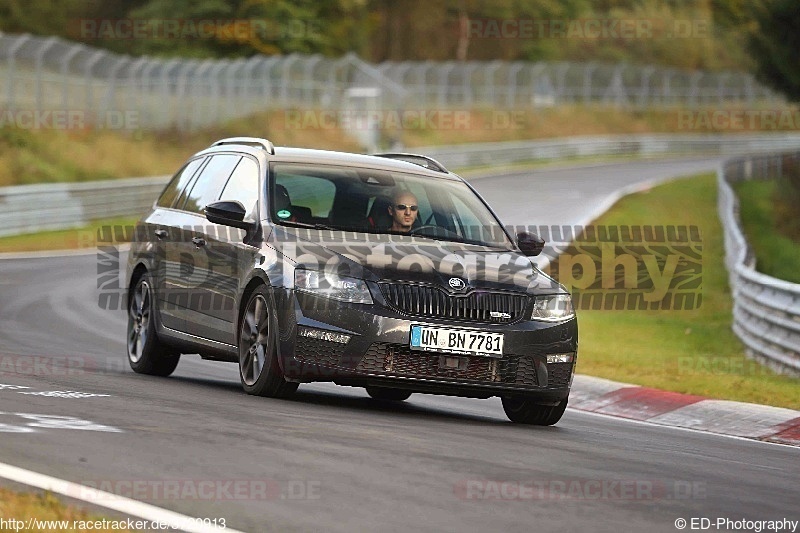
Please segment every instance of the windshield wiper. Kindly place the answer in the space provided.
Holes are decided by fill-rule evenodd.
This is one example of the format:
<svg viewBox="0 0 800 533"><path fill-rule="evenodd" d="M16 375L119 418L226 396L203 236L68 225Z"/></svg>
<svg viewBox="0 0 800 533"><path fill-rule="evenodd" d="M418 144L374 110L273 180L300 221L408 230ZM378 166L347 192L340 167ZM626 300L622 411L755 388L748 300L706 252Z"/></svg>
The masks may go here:
<svg viewBox="0 0 800 533"><path fill-rule="evenodd" d="M313 229L324 230L347 231L342 228L338 228L324 224L320 223L309 223L294 221L281 220L278 224L283 225L292 226Z"/></svg>

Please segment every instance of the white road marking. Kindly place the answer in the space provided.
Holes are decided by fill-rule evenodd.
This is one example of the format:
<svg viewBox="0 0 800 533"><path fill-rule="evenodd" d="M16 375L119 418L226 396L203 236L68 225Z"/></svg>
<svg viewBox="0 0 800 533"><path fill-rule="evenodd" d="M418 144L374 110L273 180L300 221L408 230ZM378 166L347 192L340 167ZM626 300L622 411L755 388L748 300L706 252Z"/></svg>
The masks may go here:
<svg viewBox="0 0 800 533"><path fill-rule="evenodd" d="M0 477L13 481L65 496L146 520L167 524L172 528L192 533L204 533L225 531L227 533L243 533L229 527L223 529L204 524L198 519L141 502L42 474L27 470L0 462Z"/></svg>
<svg viewBox="0 0 800 533"><path fill-rule="evenodd" d="M35 429L23 426L15 426L10 424L0 423L0 433L32 433L36 431Z"/></svg>
<svg viewBox="0 0 800 533"><path fill-rule="evenodd" d="M36 432L34 428L55 429L66 429L92 431L111 432L121 433L124 430L111 426L95 423L91 421L68 416L26 413L12 413L0 412L0 416L4 415L20 417L28 421L23 426L0 423L0 432L10 432L19 433Z"/></svg>
<svg viewBox="0 0 800 533"><path fill-rule="evenodd" d="M75 399L97 397L111 397L107 394L88 393L77 391L28 391L24 392L16 392L19 394L32 395L48 397L66 398Z"/></svg>
<svg viewBox="0 0 800 533"><path fill-rule="evenodd" d="M3 390L14 390L29 389L30 387L18 385L0 384L0 391Z"/></svg>

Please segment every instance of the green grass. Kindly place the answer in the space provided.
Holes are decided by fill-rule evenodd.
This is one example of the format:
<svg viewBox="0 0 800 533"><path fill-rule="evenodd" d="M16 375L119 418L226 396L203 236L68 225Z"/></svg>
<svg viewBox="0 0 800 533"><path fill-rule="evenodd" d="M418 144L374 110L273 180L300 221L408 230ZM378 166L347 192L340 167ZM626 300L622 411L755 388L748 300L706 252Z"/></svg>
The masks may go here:
<svg viewBox="0 0 800 533"><path fill-rule="evenodd" d="M702 238L702 305L697 310L669 311L579 311L580 350L577 369L580 373L667 390L718 398L800 409L800 380L774 374L767 368L745 357L742 345L732 332L732 301L723 260L723 234L717 214L715 175L707 174L669 183L623 199L595 223L602 224L698 225Z"/></svg>
<svg viewBox="0 0 800 533"><path fill-rule="evenodd" d="M80 228L72 229L47 231L29 234L5 237L0 238L0 253L19 252L30 252L69 249L94 248L98 245L97 240L98 231L105 226L120 226L133 227L139 218L130 217L99 220L95 221L88 225Z"/></svg>
<svg viewBox="0 0 800 533"><path fill-rule="evenodd" d="M740 216L746 237L756 256L756 267L758 271L770 276L795 283L800 283L800 241L792 239L781 230L780 210L778 203L779 185L774 181L747 181L736 185L736 192L740 201Z"/></svg>
<svg viewBox="0 0 800 533"><path fill-rule="evenodd" d="M315 122L297 124L289 118L295 109L266 110L219 125L190 132L166 131L116 131L90 128L70 130L56 129L26 130L10 126L0 127L0 187L32 183L85 181L171 174L192 154L223 137L247 135L267 137L278 146L295 146L361 152L361 148L355 138L339 127L322 125ZM469 119L452 125L444 123L409 125L396 131L382 130L383 140L402 140L406 151L414 151L416 147L432 145L547 139L579 135L640 134L649 133L712 133L713 129L689 128L683 123L686 109L674 108L642 111L596 106L563 105L550 108L523 108L510 111L491 109L450 110L433 107L430 111L455 111ZM302 110L319 119L321 110Z"/></svg>
<svg viewBox="0 0 800 533"><path fill-rule="evenodd" d="M90 513L79 507L62 503L57 496L49 492L39 493L22 493L0 487L0 516L6 520L13 519L20 521L35 519L42 521L66 521L66 529L55 524L39 524L44 527L23 528L20 530L41 532L55 530L69 532L106 531L129 531L126 526L115 530L114 525L124 526L124 519L120 518L103 517L95 513ZM101 520L118 521L113 524L107 522L107 527L95 528L95 525L103 525ZM14 528L6 527L10 530L14 532Z"/></svg>

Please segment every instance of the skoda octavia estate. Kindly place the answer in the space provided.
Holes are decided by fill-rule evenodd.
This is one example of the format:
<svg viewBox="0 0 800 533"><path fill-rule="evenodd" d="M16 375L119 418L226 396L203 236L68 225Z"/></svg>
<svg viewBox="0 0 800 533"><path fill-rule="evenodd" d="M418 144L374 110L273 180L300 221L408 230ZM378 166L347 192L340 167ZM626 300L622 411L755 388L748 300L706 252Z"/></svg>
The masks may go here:
<svg viewBox="0 0 800 533"><path fill-rule="evenodd" d="M545 244L537 235L507 229L471 185L429 157L411 154L362 155L274 146L265 139L242 137L221 140L187 160L137 226L128 260L128 311L127 354L131 367L138 373L166 376L174 371L181 355L199 353L201 358L238 363L243 390L256 396L287 397L302 383L324 381L364 388L373 399L402 402L415 392L482 398L499 396L507 416L514 422L542 425L556 424L566 408L577 355L577 321L568 292L530 262Z"/></svg>

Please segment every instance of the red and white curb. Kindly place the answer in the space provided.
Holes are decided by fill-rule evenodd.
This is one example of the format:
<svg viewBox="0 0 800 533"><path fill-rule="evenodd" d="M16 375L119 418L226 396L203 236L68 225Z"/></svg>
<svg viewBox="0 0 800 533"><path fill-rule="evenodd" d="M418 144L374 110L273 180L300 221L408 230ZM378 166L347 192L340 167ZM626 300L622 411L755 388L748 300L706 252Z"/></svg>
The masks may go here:
<svg viewBox="0 0 800 533"><path fill-rule="evenodd" d="M582 375L576 375L570 396L569 405L573 409L664 425L796 446L800 446L800 411L790 409L724 400L717 400L699 396L666 391Z"/></svg>

